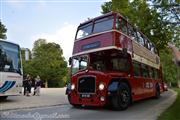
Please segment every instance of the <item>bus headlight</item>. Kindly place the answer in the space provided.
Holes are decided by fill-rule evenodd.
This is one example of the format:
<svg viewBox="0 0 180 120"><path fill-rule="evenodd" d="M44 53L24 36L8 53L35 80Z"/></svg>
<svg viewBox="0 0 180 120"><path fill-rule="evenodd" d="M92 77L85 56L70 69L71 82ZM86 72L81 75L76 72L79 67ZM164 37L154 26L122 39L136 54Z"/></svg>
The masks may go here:
<svg viewBox="0 0 180 120"><path fill-rule="evenodd" d="M99 90L104 90L105 86L103 83L100 83L99 86Z"/></svg>
<svg viewBox="0 0 180 120"><path fill-rule="evenodd" d="M75 88L75 84L71 84L71 90L74 90Z"/></svg>

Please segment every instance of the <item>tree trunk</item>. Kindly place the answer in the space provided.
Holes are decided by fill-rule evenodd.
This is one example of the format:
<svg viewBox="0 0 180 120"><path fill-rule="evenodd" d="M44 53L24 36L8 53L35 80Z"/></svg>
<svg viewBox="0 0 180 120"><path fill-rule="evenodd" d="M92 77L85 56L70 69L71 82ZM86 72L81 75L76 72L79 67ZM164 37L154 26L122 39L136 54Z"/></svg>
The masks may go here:
<svg viewBox="0 0 180 120"><path fill-rule="evenodd" d="M46 80L45 83L45 88L48 88L48 80Z"/></svg>

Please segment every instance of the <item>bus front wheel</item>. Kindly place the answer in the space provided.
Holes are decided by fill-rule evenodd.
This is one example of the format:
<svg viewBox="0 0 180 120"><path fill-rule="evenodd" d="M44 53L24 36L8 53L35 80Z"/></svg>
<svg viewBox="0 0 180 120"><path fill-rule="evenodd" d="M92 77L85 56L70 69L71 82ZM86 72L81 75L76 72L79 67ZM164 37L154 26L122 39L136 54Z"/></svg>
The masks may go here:
<svg viewBox="0 0 180 120"><path fill-rule="evenodd" d="M78 104L75 104L71 103L71 97L72 96L68 95L68 100L71 105L76 108L80 108L82 106Z"/></svg>
<svg viewBox="0 0 180 120"><path fill-rule="evenodd" d="M131 99L130 93L130 89L128 85L125 83L120 83L116 96L115 94L111 99L111 104L114 110L123 110L127 109L130 103Z"/></svg>

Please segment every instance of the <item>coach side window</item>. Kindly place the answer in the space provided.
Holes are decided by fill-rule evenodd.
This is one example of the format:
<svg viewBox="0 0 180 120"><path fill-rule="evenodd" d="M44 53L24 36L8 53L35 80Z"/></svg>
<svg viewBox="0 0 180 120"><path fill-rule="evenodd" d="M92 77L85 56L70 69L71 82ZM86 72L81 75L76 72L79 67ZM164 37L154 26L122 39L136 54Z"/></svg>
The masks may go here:
<svg viewBox="0 0 180 120"><path fill-rule="evenodd" d="M141 76L140 68L140 64L137 62L133 62L134 72L134 76Z"/></svg>

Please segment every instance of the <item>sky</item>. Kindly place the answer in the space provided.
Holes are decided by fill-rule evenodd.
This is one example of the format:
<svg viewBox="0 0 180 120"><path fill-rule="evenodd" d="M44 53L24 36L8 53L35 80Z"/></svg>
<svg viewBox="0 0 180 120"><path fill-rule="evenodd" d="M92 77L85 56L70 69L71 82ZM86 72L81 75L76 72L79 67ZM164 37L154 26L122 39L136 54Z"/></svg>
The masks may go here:
<svg viewBox="0 0 180 120"><path fill-rule="evenodd" d="M6 26L7 30L7 40L19 44L23 48L27 48L32 49L34 41L40 38L45 39L49 42L54 42L60 45L63 50L63 55L67 61L72 54L72 52L76 30L79 24L85 21L89 18L93 18L101 15L101 5L105 2L110 0L0 0L0 19L2 23Z"/></svg>

